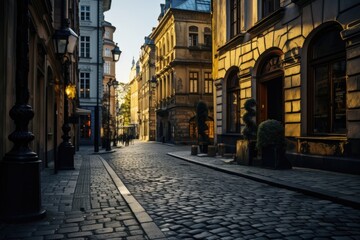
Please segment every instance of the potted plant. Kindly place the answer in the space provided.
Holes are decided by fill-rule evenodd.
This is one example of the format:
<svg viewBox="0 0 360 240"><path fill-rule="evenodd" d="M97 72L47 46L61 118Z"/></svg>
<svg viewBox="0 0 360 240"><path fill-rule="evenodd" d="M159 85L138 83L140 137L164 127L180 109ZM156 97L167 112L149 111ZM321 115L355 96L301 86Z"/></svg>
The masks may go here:
<svg viewBox="0 0 360 240"><path fill-rule="evenodd" d="M286 144L285 137L284 128L281 122L276 120L270 119L259 124L257 134L257 141L256 146L261 156L262 166L276 169L283 168L292 168L289 162L285 156Z"/></svg>

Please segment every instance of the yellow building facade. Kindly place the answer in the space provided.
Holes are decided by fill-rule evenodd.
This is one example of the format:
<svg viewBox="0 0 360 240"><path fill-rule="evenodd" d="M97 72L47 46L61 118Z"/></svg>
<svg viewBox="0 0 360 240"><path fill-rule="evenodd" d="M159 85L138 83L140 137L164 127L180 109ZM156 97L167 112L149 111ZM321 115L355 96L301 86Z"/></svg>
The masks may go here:
<svg viewBox="0 0 360 240"><path fill-rule="evenodd" d="M257 101L256 120L258 124L267 119L276 119L284 124L289 156L294 165L319 167L324 169L341 168L334 158L343 160L344 165L353 166L353 159L359 158L360 134L360 91L359 44L360 18L358 14L360 7L360 1L294 0L257 0L252 1L242 0L213 0L212 4L213 12L212 26L213 30L213 76L216 88L214 94L216 143L226 143L227 151L235 152L236 141L242 138L241 130L245 127L241 118L244 113L244 102L251 97Z"/></svg>
<svg viewBox="0 0 360 240"><path fill-rule="evenodd" d="M159 18L159 23L150 36L155 45L155 71L157 83L156 90L156 141L179 143L190 143L198 141L196 136L190 136L190 119L194 117L196 106L199 101L204 101L212 112L212 89L213 83L211 73L211 17L209 9L210 5L203 11L199 11L178 7L173 3L172 7L165 7ZM212 115L211 111L208 115Z"/></svg>
<svg viewBox="0 0 360 240"><path fill-rule="evenodd" d="M139 60L140 68L140 76L138 79L138 103L139 115L138 113L139 121L139 139L146 141L154 141L155 139L155 91L154 87L156 87L155 78L155 46L153 41L149 37L145 37L145 41L141 48L141 52Z"/></svg>

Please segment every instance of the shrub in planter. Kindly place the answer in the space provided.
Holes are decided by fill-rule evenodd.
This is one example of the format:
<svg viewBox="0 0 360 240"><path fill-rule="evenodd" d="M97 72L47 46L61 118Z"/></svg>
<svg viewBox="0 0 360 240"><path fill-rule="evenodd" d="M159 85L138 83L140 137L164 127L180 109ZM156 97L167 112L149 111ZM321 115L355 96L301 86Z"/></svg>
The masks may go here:
<svg viewBox="0 0 360 240"><path fill-rule="evenodd" d="M256 134L257 128L255 120L256 112L254 108L256 107L256 102L254 99L250 98L251 99L246 100L244 104L244 107L246 111L242 118L245 124L245 127L242 132L244 136L244 139L248 140L252 140L256 139Z"/></svg>
<svg viewBox="0 0 360 240"><path fill-rule="evenodd" d="M255 109L256 105L256 101L251 98L245 101L244 106L246 111L242 118L245 124L245 127L242 132L244 139L237 140L236 147L236 160L239 164L248 165L253 165L253 159L256 155L256 147L255 149L256 141L256 136L257 126L255 120L256 113Z"/></svg>
<svg viewBox="0 0 360 240"><path fill-rule="evenodd" d="M278 168L291 168L290 162L286 159L285 154L286 143L285 140L284 128L281 122L276 120L270 119L259 124L257 134L257 140L256 147L260 152L263 166L277 169Z"/></svg>

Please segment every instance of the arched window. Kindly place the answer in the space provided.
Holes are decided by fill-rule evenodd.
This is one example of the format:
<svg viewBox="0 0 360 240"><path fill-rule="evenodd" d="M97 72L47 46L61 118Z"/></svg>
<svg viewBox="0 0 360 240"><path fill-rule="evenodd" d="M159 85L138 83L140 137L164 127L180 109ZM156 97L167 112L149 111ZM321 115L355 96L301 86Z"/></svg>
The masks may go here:
<svg viewBox="0 0 360 240"><path fill-rule="evenodd" d="M197 46L198 44L198 27L194 26L190 26L189 29L189 46Z"/></svg>
<svg viewBox="0 0 360 240"><path fill-rule="evenodd" d="M229 75L229 76L227 80L227 132L232 133L240 133L240 94L239 79L237 75L237 71L232 71Z"/></svg>
<svg viewBox="0 0 360 240"><path fill-rule="evenodd" d="M346 134L346 62L345 43L340 36L340 29L333 26L325 29L318 33L310 43L309 54L309 76L308 91L309 133L314 135L325 134Z"/></svg>

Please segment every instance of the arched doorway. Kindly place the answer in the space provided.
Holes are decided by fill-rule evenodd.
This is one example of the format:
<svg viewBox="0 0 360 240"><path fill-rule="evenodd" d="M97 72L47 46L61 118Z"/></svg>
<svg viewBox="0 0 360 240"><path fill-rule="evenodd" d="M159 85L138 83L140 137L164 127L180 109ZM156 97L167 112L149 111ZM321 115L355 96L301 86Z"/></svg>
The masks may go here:
<svg viewBox="0 0 360 240"><path fill-rule="evenodd" d="M258 121L258 123L262 122L268 119L274 119L279 121L284 122L284 74L281 67L280 58L281 53L277 52L273 52L266 57L263 62L260 66L258 74L257 83Z"/></svg>

